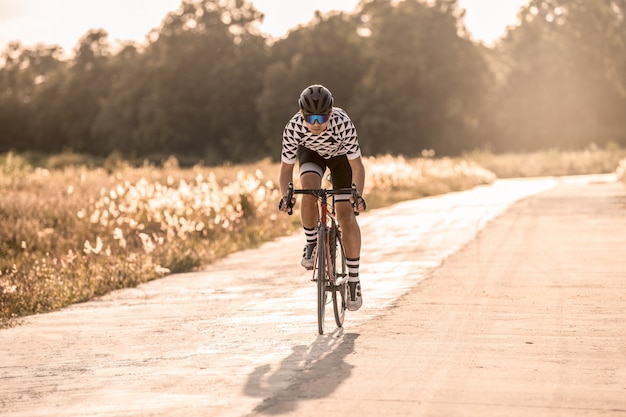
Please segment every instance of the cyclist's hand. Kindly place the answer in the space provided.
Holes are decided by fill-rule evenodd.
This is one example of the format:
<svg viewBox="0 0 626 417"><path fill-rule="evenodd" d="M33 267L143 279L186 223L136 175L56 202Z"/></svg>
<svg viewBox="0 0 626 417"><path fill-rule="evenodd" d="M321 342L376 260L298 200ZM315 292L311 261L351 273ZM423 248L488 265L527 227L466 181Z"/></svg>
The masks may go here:
<svg viewBox="0 0 626 417"><path fill-rule="evenodd" d="M351 197L351 201L354 208L356 214L357 214L361 211L365 211L366 209L366 204L365 200L362 196L358 195L357 194L356 202L353 197L352 199Z"/></svg>
<svg viewBox="0 0 626 417"><path fill-rule="evenodd" d="M278 206L279 210L291 214L293 206L295 205L295 198L292 198L290 204L287 204L287 196L283 196L280 201Z"/></svg>

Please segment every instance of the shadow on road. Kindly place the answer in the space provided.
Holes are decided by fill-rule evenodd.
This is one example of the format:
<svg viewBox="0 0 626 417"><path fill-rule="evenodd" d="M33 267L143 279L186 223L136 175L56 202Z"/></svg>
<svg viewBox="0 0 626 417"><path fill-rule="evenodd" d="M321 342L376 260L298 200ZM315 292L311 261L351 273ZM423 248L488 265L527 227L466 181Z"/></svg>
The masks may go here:
<svg viewBox="0 0 626 417"><path fill-rule="evenodd" d="M249 376L243 393L252 397L265 398L254 410L257 414L277 415L290 412L297 408L298 402L327 397L344 381L350 376L353 366L345 361L346 357L354 352L355 342L360 334L350 333L343 334L342 328L330 334L319 336L310 346L302 345L293 346L292 353L281 362L277 369L272 370L270 365L260 365Z"/></svg>

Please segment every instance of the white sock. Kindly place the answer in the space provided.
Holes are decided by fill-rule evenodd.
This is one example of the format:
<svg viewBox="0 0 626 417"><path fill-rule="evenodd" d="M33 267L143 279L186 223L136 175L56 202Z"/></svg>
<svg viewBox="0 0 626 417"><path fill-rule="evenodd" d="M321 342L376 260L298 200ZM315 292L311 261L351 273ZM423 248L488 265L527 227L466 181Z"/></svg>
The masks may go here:
<svg viewBox="0 0 626 417"><path fill-rule="evenodd" d="M349 275L349 277L348 281L351 282L358 282L360 281L359 274L360 258L346 258L346 263Z"/></svg>

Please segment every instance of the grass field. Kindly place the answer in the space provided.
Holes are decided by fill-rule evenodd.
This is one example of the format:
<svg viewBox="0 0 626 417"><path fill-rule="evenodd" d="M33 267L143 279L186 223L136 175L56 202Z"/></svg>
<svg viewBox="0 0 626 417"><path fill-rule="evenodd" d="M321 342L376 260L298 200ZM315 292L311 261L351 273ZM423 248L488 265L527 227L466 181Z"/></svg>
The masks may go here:
<svg viewBox="0 0 626 417"><path fill-rule="evenodd" d="M237 166L181 168L173 157L158 166L150 164L134 167L117 157L106 161L98 166L82 157L69 154L33 163L23 156L10 153L0 156L0 281L0 327L14 325L21 316L55 310L74 303L85 301L119 288L129 287L173 273L193 271L234 251L257 246L262 243L290 233L299 228L298 216L288 217L276 209L280 197L276 182L280 165L267 161ZM367 182L365 194L370 210L400 201L467 189L492 182L499 176L561 175L618 171L624 178L626 167L625 153L594 150L592 154L536 154L533 158L553 161L552 170L544 165L537 172L530 171L529 156L473 154L460 159L383 157L366 158Z"/></svg>

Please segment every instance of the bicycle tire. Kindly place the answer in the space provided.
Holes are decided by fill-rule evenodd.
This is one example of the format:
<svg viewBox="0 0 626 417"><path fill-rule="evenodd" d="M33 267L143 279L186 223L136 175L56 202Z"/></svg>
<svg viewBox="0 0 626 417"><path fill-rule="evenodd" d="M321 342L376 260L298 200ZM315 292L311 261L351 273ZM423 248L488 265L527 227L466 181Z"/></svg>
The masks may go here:
<svg viewBox="0 0 626 417"><path fill-rule="evenodd" d="M318 331L321 336L324 332L324 325L325 315L327 271L326 260L326 237L327 233L326 228L321 226L318 230L318 239L317 246L318 250L317 255L317 262L318 260L316 282L317 280L317 307Z"/></svg>
<svg viewBox="0 0 626 417"><path fill-rule="evenodd" d="M339 227L334 220L332 222L330 236L330 249L333 275L332 280L332 298L335 321L338 327L342 327L344 323L347 299L347 287L348 277L346 257Z"/></svg>

